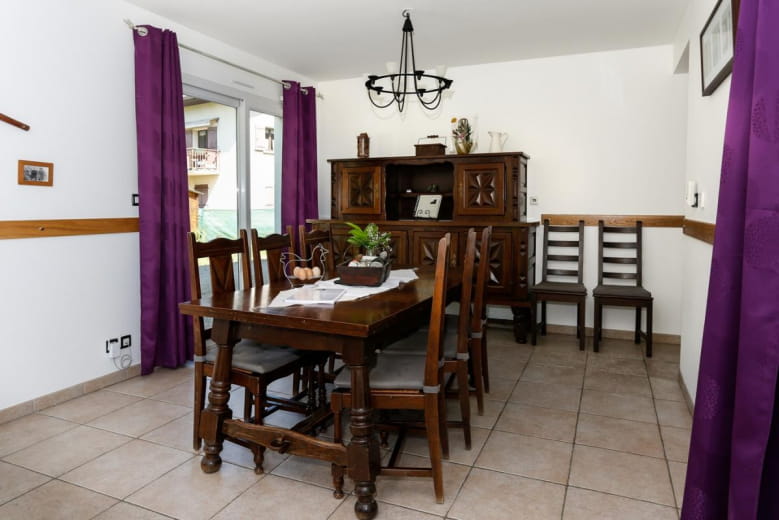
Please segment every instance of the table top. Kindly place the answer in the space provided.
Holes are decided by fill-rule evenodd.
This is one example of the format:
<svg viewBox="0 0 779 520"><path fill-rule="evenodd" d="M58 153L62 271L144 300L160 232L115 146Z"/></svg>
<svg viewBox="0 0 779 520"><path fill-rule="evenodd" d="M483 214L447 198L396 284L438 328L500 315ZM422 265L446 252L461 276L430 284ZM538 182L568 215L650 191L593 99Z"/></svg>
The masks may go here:
<svg viewBox="0 0 779 520"><path fill-rule="evenodd" d="M266 285L246 290L220 294L179 304L180 311L184 314L200 317L208 317L275 327L294 329L304 328L308 331L365 338L373 336L399 320L408 319L410 315L422 310L432 299L434 284L433 270L421 268L417 271L418 279L401 285L397 288L362 299L348 302L338 302L333 305L301 305L273 308L267 306L279 292L291 288L287 282ZM450 270L449 284L452 288L460 282L454 270Z"/></svg>

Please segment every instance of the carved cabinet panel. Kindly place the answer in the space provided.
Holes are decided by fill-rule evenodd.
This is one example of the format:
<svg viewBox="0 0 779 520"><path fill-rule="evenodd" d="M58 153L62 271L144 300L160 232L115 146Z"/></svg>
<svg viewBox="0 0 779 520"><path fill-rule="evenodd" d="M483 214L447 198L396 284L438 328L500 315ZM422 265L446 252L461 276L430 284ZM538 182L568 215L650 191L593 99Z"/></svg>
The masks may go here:
<svg viewBox="0 0 779 520"><path fill-rule="evenodd" d="M513 249L512 244L513 234L509 231L501 231L493 230L492 237L490 243L489 254L487 260L489 264L489 291L494 292L505 293L510 291L513 285L514 281L513 271L515 266L512 253ZM478 245L480 248L480 239ZM479 250L477 247L477 255Z"/></svg>
<svg viewBox="0 0 779 520"><path fill-rule="evenodd" d="M382 198L381 194L382 178L382 169L378 166L344 166L340 178L340 210L342 214L351 214L363 216L373 215L378 216L382 214Z"/></svg>
<svg viewBox="0 0 779 520"><path fill-rule="evenodd" d="M505 200L506 196L505 183L506 168L504 162L488 162L490 163L458 164L455 169L456 184L459 188L459 192L456 198L456 215L487 216L503 216L505 212Z"/></svg>
<svg viewBox="0 0 779 520"><path fill-rule="evenodd" d="M448 231L444 230L435 230L433 231L413 231L412 236L411 253L412 251L411 265L418 266L431 266L435 264L438 242L444 235ZM455 266L459 264L458 233L452 233L450 251L451 265Z"/></svg>

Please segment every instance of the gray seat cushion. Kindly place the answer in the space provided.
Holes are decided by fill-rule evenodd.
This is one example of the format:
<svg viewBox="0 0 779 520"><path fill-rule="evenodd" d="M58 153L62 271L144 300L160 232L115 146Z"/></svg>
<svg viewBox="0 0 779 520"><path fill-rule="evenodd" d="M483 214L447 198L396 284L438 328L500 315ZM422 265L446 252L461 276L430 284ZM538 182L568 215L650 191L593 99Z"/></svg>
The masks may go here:
<svg viewBox="0 0 779 520"><path fill-rule="evenodd" d="M381 350L382 354L395 355L413 355L422 356L426 355L428 335L428 331L417 331L409 336L393 343ZM447 329L444 339L444 358L448 359L452 359L456 357L457 345L457 332L456 328Z"/></svg>
<svg viewBox="0 0 779 520"><path fill-rule="evenodd" d="M425 357L417 355L379 355L375 366L370 372L370 389L397 389L422 390L424 381ZM335 379L334 384L336 388L351 388L351 374L348 365Z"/></svg>
<svg viewBox="0 0 779 520"><path fill-rule="evenodd" d="M651 293L642 287L638 286L598 285L593 291L593 297L611 297L648 300L652 298Z"/></svg>
<svg viewBox="0 0 779 520"><path fill-rule="evenodd" d="M289 347L266 345L249 340L242 340L234 346L232 362L234 367L261 374L269 373L287 364L297 361L301 358L301 353ZM205 358L207 362L215 363L218 346L209 339L206 344L207 352Z"/></svg>
<svg viewBox="0 0 779 520"><path fill-rule="evenodd" d="M532 292L543 293L568 294L577 294L586 295L587 291L586 287L583 284L566 282L556 282L546 281L534 285L531 289Z"/></svg>

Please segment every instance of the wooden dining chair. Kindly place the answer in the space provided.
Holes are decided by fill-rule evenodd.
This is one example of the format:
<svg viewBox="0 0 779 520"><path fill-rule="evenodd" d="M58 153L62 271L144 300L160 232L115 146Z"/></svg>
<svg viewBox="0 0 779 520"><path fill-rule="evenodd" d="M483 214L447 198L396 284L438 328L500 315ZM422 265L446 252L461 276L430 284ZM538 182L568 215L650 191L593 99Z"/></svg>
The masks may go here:
<svg viewBox="0 0 779 520"><path fill-rule="evenodd" d="M587 290L582 282L583 272L583 254L584 222L580 220L577 226L552 226L548 219L544 219L543 236L542 281L530 288L531 332L531 343L536 346L538 322L537 317L537 304L541 302L541 334L546 335L547 316L546 301L577 304L577 334L580 350L585 350L585 309ZM577 248L577 254L572 254L568 251L573 248ZM564 235L564 239L550 237L553 232L556 237ZM556 266L566 267L550 267L550 262L554 262Z"/></svg>
<svg viewBox="0 0 779 520"><path fill-rule="evenodd" d="M651 293L642 286L642 221L637 221L635 226L628 227L618 226L605 226L602 219L599 223L598 267L598 286L593 290L594 306L594 328L593 351L599 352L599 342L602 338L602 306L626 306L635 308L635 323L634 342L639 345L641 338L642 309L646 308L646 357L652 357L652 326L653 298ZM604 240L604 234L628 234L627 241ZM604 284L604 279L621 280L633 280L635 285ZM628 272L615 266L635 266L634 271ZM617 270L605 271L604 268ZM608 265L616 267L605 267Z"/></svg>
<svg viewBox="0 0 779 520"><path fill-rule="evenodd" d="M442 457L448 454L448 444L443 382L443 366L442 359L449 259L450 237L448 233L438 243L435 271L435 284L428 330L426 355L378 355L375 367L370 371L370 405L377 410L421 410L424 414L424 427L428 441L431 466L427 468L400 467L395 464L402 442L397 443L387 466L380 469L379 475L432 477L437 503L443 503L444 497L442 465ZM334 442L342 442L341 415L344 409L352 406L351 373L348 367L335 379L335 388L331 395L331 408L334 414ZM344 467L334 464L332 468L335 495L338 499L343 496Z"/></svg>
<svg viewBox="0 0 779 520"><path fill-rule="evenodd" d="M298 229L299 251L299 256L304 259L310 259L316 246L322 247L326 252L323 264L318 254L307 263L306 267L312 267L317 266L331 277L335 275L335 252L332 237L329 230L316 230L306 231L305 225L300 225Z"/></svg>
<svg viewBox="0 0 779 520"><path fill-rule="evenodd" d="M249 340L241 340L233 348L231 382L245 388L244 417L245 422L252 422L252 404L254 408L253 423L262 425L267 405L272 405L276 408L299 410L300 403L295 404L286 399L272 398L267 395L267 386L274 381L301 370L305 362L305 356L291 348L265 345ZM237 289L235 270L239 264L244 288L250 288L252 284L249 273L248 246L245 235L238 239L217 238L208 242L198 242L194 233L189 233L190 278L192 299L199 299L203 297L200 261L207 261L211 294L232 293ZM193 320L195 344L195 357L193 448L199 451L201 444L200 430L201 414L205 404L206 378L213 375L218 346L210 340L211 329L207 328L202 318L197 318ZM262 473L264 448L253 448L256 473Z"/></svg>

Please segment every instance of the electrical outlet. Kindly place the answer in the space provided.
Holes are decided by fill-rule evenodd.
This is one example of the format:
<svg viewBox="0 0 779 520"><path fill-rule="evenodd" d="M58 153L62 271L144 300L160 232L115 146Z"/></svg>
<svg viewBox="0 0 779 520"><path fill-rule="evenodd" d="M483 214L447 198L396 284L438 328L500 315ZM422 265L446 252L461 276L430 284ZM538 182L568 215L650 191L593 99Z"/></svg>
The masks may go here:
<svg viewBox="0 0 779 520"><path fill-rule="evenodd" d="M121 336L120 341L120 347L121 349L128 348L132 345L131 339L131 335L127 335Z"/></svg>
<svg viewBox="0 0 779 520"><path fill-rule="evenodd" d="M118 338L112 338L105 341L105 353L108 358L116 358L120 356L120 344Z"/></svg>
<svg viewBox="0 0 779 520"><path fill-rule="evenodd" d="M131 195L131 205L134 206L139 206L139 194L135 193Z"/></svg>
<svg viewBox="0 0 779 520"><path fill-rule="evenodd" d="M537 205L538 203L538 197L536 196L530 196L529 199L529 205Z"/></svg>

